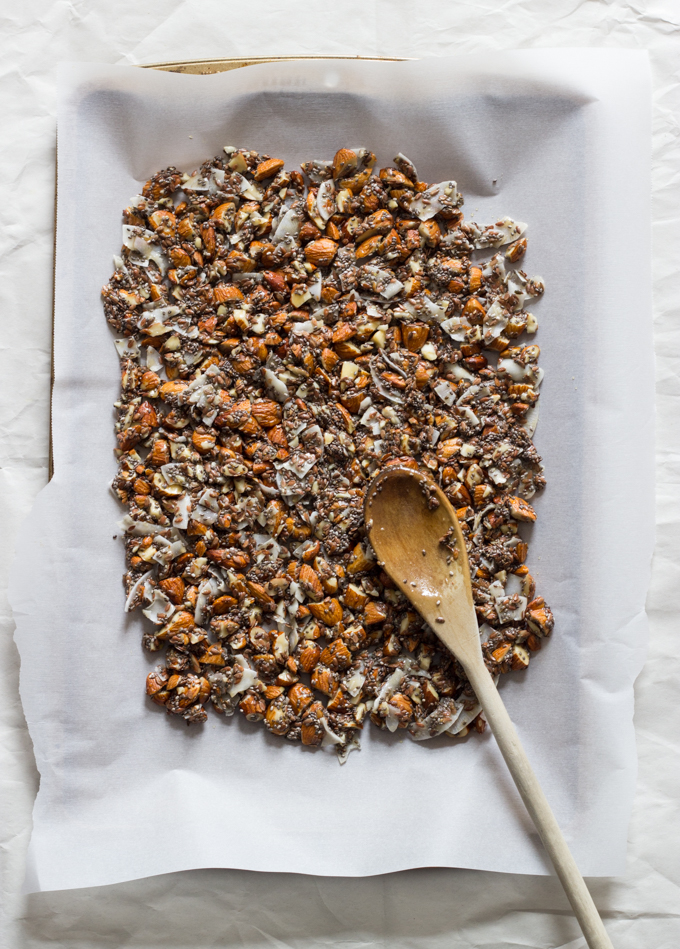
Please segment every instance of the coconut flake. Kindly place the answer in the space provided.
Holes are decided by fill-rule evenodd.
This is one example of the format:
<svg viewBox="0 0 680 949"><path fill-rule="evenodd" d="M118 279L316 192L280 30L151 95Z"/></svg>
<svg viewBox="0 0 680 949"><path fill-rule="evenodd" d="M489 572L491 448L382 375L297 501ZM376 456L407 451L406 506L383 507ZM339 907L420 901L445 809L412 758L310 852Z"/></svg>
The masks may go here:
<svg viewBox="0 0 680 949"><path fill-rule="evenodd" d="M167 269L167 261L160 246L154 243L155 235L152 231L139 227L128 225L122 225L122 244L142 257L141 266L147 266L150 260L154 260L163 275Z"/></svg>
<svg viewBox="0 0 680 949"><path fill-rule="evenodd" d="M316 323L309 320L308 321L294 322L291 328L291 335L305 335L313 332L316 328Z"/></svg>
<svg viewBox="0 0 680 949"><path fill-rule="evenodd" d="M346 740L344 745L340 746L336 746L336 752L339 764L342 765L346 762L348 757L351 752L360 750L360 742L357 735L353 735L349 740Z"/></svg>
<svg viewBox="0 0 680 949"><path fill-rule="evenodd" d="M440 211L447 209L454 209L464 202L462 196L457 190L457 185L455 181L450 180L433 185L425 191L414 196L410 201L409 208L420 220L425 221L431 219Z"/></svg>
<svg viewBox="0 0 680 949"><path fill-rule="evenodd" d="M277 244L289 238L294 238L298 235L301 224L301 219L299 211L295 208L289 208L279 222L272 237L272 241Z"/></svg>
<svg viewBox="0 0 680 949"><path fill-rule="evenodd" d="M156 625L164 625L175 611L175 608L168 598L160 590L155 589L153 599L149 607L141 612Z"/></svg>
<svg viewBox="0 0 680 949"><path fill-rule="evenodd" d="M511 596L515 594L522 595L523 581L521 577L511 573L507 577L505 587L507 595Z"/></svg>
<svg viewBox="0 0 680 949"><path fill-rule="evenodd" d="M129 534L136 536L145 536L159 533L167 529L167 527L148 522L140 521L134 521L129 515L125 515L123 519L119 522L119 526L125 530Z"/></svg>
<svg viewBox="0 0 680 949"><path fill-rule="evenodd" d="M490 341L500 336L507 325L510 316L496 300L487 311L484 318L484 333L485 341Z"/></svg>
<svg viewBox="0 0 680 949"><path fill-rule="evenodd" d="M512 604L514 597L510 596L498 597L495 601L495 608L501 623L505 623L511 621L521 621L524 616L528 602L526 597L522 596L517 596L517 605L513 607Z"/></svg>
<svg viewBox="0 0 680 949"><path fill-rule="evenodd" d="M475 241L475 248L480 249L491 247L498 247L516 240L527 230L527 224L513 221L510 217L505 217L494 225L488 226L483 229L480 236Z"/></svg>
<svg viewBox="0 0 680 949"><path fill-rule="evenodd" d="M460 364L456 363L451 365L449 370L455 379L470 381L475 377Z"/></svg>
<svg viewBox="0 0 680 949"><path fill-rule="evenodd" d="M209 191L210 180L199 172L197 172L183 180L181 187L185 191Z"/></svg>
<svg viewBox="0 0 680 949"><path fill-rule="evenodd" d="M467 335L472 326L464 319L457 317L451 317L440 324L442 329L453 339L462 342L466 341Z"/></svg>
<svg viewBox="0 0 680 949"><path fill-rule="evenodd" d="M460 711L457 713L449 727L445 730L447 734L456 735L471 722L475 719L482 709L480 705L475 705L472 709L466 710L461 707Z"/></svg>
<svg viewBox="0 0 680 949"><path fill-rule="evenodd" d="M328 747L330 746L343 745L344 743L343 739L331 730L324 715L320 720L325 732L322 742L322 746Z"/></svg>
<svg viewBox="0 0 680 949"><path fill-rule="evenodd" d="M186 552L184 544L180 541L170 542L160 535L157 539L157 543L163 542L163 546L157 550L152 559L162 565L166 565L177 557Z"/></svg>
<svg viewBox="0 0 680 949"><path fill-rule="evenodd" d="M211 171L209 182L209 189L210 193L215 193L224 189L225 175L224 169L214 168Z"/></svg>
<svg viewBox="0 0 680 949"><path fill-rule="evenodd" d="M405 677L405 672L401 669L397 668L388 678L384 683L374 703L374 708L378 709L384 700L385 702L395 691Z"/></svg>
<svg viewBox="0 0 680 949"><path fill-rule="evenodd" d="M258 202L262 201L263 195L259 190L254 183L249 181L239 173L237 171L231 175L231 180L238 188L241 194L245 197Z"/></svg>
<svg viewBox="0 0 680 949"><path fill-rule="evenodd" d="M403 283L395 278L392 271L372 265L365 265L362 269L362 273L365 279L370 282L370 289L379 294L388 300L393 298L403 287Z"/></svg>
<svg viewBox="0 0 680 949"><path fill-rule="evenodd" d="M332 161L315 160L311 160L302 165L303 170L313 184L319 184L328 179L332 171Z"/></svg>
<svg viewBox="0 0 680 949"><path fill-rule="evenodd" d="M518 383L525 379L526 367L521 363L513 359L508 358L498 359L497 367L499 371L507 373L514 382Z"/></svg>
<svg viewBox="0 0 680 949"><path fill-rule="evenodd" d="M383 420L382 414L378 412L374 406L370 406L362 416L358 423L367 427L368 427L373 435L379 435L381 430L381 424Z"/></svg>
<svg viewBox="0 0 680 949"><path fill-rule="evenodd" d="M318 460L317 456L311 453L298 451L291 454L290 458L283 464L279 467L290 471L299 479L303 479L316 464Z"/></svg>
<svg viewBox="0 0 680 949"><path fill-rule="evenodd" d="M148 346L146 350L146 364L148 369L156 373L164 369L164 363L160 356L159 352L154 347Z"/></svg>
<svg viewBox="0 0 680 949"><path fill-rule="evenodd" d="M318 189L316 201L316 207L319 215L324 221L328 221L331 216L335 213L336 206L335 197L335 185L332 179L327 179L320 184Z"/></svg>
<svg viewBox="0 0 680 949"><path fill-rule="evenodd" d="M173 518L173 526L180 529L185 529L188 527L189 519L189 515L191 511L191 499L188 493L185 493L177 499L177 512Z"/></svg>
<svg viewBox="0 0 680 949"><path fill-rule="evenodd" d="M315 280L307 287L308 291L314 299L318 301L321 299L322 287L322 281L321 274L320 270L317 272Z"/></svg>
<svg viewBox="0 0 680 949"><path fill-rule="evenodd" d="M529 409L520 427L524 429L531 438L536 430L536 428L539 418L539 404L537 403Z"/></svg>
<svg viewBox="0 0 680 949"><path fill-rule="evenodd" d="M256 550L268 556L269 560L276 561L282 548L274 538L267 534L255 534L254 537L256 544Z"/></svg>
<svg viewBox="0 0 680 949"><path fill-rule="evenodd" d="M228 693L232 697L252 687L258 680L257 672L249 666L245 658L240 654L235 657L235 664L241 666L243 671L240 681L229 688Z"/></svg>
<svg viewBox="0 0 680 949"><path fill-rule="evenodd" d="M447 307L447 304L442 305L437 303L426 296L423 299L423 306L421 310L421 315L427 320L432 320L442 324L445 319Z"/></svg>
<svg viewBox="0 0 680 949"><path fill-rule="evenodd" d="M262 369L264 381L266 385L271 391L277 401L284 402L288 400L289 394L287 386L273 371L266 367Z"/></svg>
<svg viewBox="0 0 680 949"><path fill-rule="evenodd" d="M378 373L374 365L370 365L370 371L374 385L378 391L383 397L396 404L403 406L404 402L401 397L394 394L387 389L383 380Z"/></svg>
<svg viewBox="0 0 680 949"><path fill-rule="evenodd" d="M133 608L132 606L140 589L149 578L153 575L154 571L152 568L151 570L141 576L132 586L125 602L125 612L129 612Z"/></svg>
<svg viewBox="0 0 680 949"><path fill-rule="evenodd" d="M448 406L452 406L456 400L456 395L450 384L447 380L442 380L434 387L434 391L441 400Z"/></svg>
<svg viewBox="0 0 680 949"><path fill-rule="evenodd" d="M127 357L132 358L137 358L139 354L140 350L138 343L132 336L127 338L114 339L114 344L118 353L121 358Z"/></svg>
<svg viewBox="0 0 680 949"><path fill-rule="evenodd" d="M359 695L364 684L366 677L364 673L359 670L355 670L351 675L344 680L343 685L350 696L355 697Z"/></svg>

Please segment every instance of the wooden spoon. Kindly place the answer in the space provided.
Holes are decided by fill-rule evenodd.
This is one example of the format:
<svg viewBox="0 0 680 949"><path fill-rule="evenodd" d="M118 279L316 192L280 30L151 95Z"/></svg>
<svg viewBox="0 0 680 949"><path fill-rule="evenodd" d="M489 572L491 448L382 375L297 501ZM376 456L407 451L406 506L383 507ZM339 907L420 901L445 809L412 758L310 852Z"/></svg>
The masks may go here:
<svg viewBox="0 0 680 949"><path fill-rule="evenodd" d="M526 807L539 833L591 949L613 949L599 914L522 747L519 738L483 660L477 620L473 600L465 542L454 510L441 489L424 473L407 467L393 466L381 471L369 485L365 500L365 519L368 536L380 562L397 585L463 666ZM440 541L448 533L455 541L454 553Z"/></svg>

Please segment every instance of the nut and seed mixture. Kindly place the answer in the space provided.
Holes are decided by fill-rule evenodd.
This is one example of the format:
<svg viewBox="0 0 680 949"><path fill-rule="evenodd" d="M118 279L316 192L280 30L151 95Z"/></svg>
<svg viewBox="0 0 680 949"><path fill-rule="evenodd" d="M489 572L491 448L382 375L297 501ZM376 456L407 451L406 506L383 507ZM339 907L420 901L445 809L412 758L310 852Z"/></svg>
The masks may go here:
<svg viewBox="0 0 680 949"><path fill-rule="evenodd" d="M116 422L118 469L112 488L125 506L126 610L140 607L152 625L143 635L143 647L164 657L145 686L152 701L191 723L205 723L209 706L228 717L237 710L272 733L308 745L333 746L343 761L367 721L390 732L404 728L415 739L463 735L486 724L463 670L377 564L363 527L363 495L372 476L386 464L422 466L438 481L456 509L466 540L485 660L492 675L526 668L554 621L526 566L527 546L517 527L537 517L529 501L546 481L533 442L541 378L538 346L523 338L538 328L525 303L543 294L543 284L515 266L526 253L525 225L506 218L488 227L464 220L456 182L425 183L402 153L375 175L375 156L366 149L341 148L330 161L304 161L301 172L286 170L282 159L228 146L190 176L170 167L153 176L123 214L123 246L103 295L106 318L115 331L123 378Z"/></svg>

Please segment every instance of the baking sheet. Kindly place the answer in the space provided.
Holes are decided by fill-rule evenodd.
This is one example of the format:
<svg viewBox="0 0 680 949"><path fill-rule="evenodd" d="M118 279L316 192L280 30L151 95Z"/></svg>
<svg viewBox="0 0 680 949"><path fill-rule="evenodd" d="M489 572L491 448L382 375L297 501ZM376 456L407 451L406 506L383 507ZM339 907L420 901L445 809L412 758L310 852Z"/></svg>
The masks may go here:
<svg viewBox="0 0 680 949"><path fill-rule="evenodd" d="M54 408L55 478L37 501L32 523L40 526L41 548L19 551L13 594L22 662L22 695L42 777L34 818L29 889L87 886L193 867L220 866L339 875L369 874L427 864L545 873L543 856L490 737L453 746L445 740L423 745L366 733L362 752L340 770L334 759L279 742L239 719L211 721L201 732L187 731L146 708L141 686L150 661L138 647L141 620L122 616L122 550L112 538L121 511L103 488L114 472L110 405L117 396L117 361L97 297L120 241L120 210L152 170L170 163L189 169L229 141L283 155L291 166L312 154L327 158L344 142L369 144L384 164L403 149L431 182L453 174L466 197L466 215L486 223L505 213L530 223L529 272L543 275L549 290L537 310L546 375L537 441L549 478L531 545L530 565L557 618L556 635L523 678L507 677L502 693L583 871L590 874L616 874L622 864L635 769L632 733L632 682L643 660L646 631L643 608L651 546L651 362L648 261L648 84L644 57L629 53L535 52L431 63L297 63L269 65L213 77L159 75L103 66L73 66L62 78ZM157 847L172 820L173 848ZM636 234L635 250L618 238L625 229ZM635 388L619 370L635 364Z"/></svg>

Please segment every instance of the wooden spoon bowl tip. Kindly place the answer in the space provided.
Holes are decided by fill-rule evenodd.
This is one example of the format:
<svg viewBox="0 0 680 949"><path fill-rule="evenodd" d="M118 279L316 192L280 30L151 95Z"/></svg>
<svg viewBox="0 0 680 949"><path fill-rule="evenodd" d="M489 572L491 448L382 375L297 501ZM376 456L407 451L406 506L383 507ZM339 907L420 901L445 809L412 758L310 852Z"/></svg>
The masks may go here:
<svg viewBox="0 0 680 949"><path fill-rule="evenodd" d="M478 627L473 601L465 542L454 509L439 486L423 471L394 465L381 471L370 484L365 497L365 520L368 536L380 562L398 587L409 599L442 641L463 662L481 658Z"/></svg>

